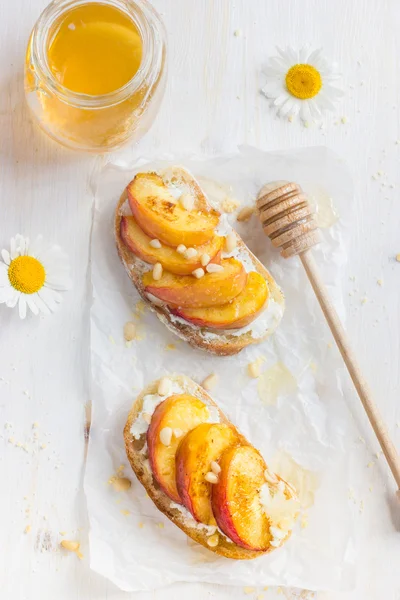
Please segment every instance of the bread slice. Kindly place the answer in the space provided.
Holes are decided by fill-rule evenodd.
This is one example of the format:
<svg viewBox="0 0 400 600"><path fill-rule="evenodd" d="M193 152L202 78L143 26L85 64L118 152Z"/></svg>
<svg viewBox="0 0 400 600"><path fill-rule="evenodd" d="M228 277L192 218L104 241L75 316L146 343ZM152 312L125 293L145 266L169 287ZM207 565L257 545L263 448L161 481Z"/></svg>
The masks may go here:
<svg viewBox="0 0 400 600"><path fill-rule="evenodd" d="M125 189L121 196L115 212L115 237L118 253L127 273L143 299L171 331L194 347L203 349L217 355L235 355L248 345L261 342L272 334L279 322L284 310L284 297L281 290L266 268L261 263L250 251L236 232L237 240L237 248L241 255L246 255L246 262L251 263L254 267L266 280L269 290L269 297L265 311L268 311L272 301L279 310L279 314L254 335L251 330L251 325L243 328L243 332L239 329L234 331L214 330L195 326L171 314L167 307L161 303L150 300L143 287L141 279L142 274L151 267L130 251L123 241L120 234L121 220L123 215L131 214L128 202L127 190ZM180 167L171 167L160 174L166 183L172 182L176 185L182 185L185 189L189 188L196 198L199 207L206 208L207 199L195 179L184 169Z"/></svg>
<svg viewBox="0 0 400 600"><path fill-rule="evenodd" d="M134 403L129 413L124 430L124 439L127 456L131 466L137 477L158 509L191 538L209 550L227 558L245 560L256 558L274 549L272 545L266 552L250 550L240 547L223 535L219 535L219 544L215 547L208 546L207 537L211 534L209 528L197 523L183 507L181 511L159 487L151 472L146 454L146 433L142 434L139 439L134 439L131 433L131 427L136 420L143 406L143 399L147 394L156 394L160 380L152 383L143 390ZM206 404L217 408L221 423L231 424L230 422L203 388L187 377L173 374L168 378L177 383L188 393L200 399ZM238 434L243 444L248 444L247 440L240 434Z"/></svg>

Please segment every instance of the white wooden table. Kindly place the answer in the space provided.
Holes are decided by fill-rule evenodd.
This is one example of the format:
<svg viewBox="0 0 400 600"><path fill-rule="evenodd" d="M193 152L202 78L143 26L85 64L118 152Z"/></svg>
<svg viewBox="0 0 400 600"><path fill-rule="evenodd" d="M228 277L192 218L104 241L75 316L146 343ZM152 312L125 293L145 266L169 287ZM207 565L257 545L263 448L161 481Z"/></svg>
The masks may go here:
<svg viewBox="0 0 400 600"><path fill-rule="evenodd" d="M394 258L400 251L400 173L399 88L397 30L400 23L400 4L395 0L153 0L165 20L169 36L169 82L163 107L152 130L139 146L125 151L135 156L172 151L215 153L232 150L243 141L269 150L301 146L328 145L347 161L355 181L357 218L352 224L354 233L348 272L343 273L349 332L395 442L400 448L400 264ZM150 594L125 594L89 570L85 502L82 487L85 452L85 406L88 401L88 317L91 290L87 277L92 200L89 182L96 158L74 154L54 145L31 124L24 104L22 71L25 47L32 26L47 0L3 0L0 5L0 246L5 247L17 231L32 237L39 233L63 246L70 255L74 285L61 310L53 317L20 322L17 313L0 306L0 597L4 600L77 600L139 598L173 599L178 598L255 598L292 597L287 590L248 590L183 584ZM362 437L354 442L354 449L366 466L349 493L363 532L358 558L359 580L357 591L347 594L318 594L318 598L400 598L400 541L399 536L400 508L393 500L394 487L381 458L374 457L377 447L358 405L352 411ZM262 69L277 44L299 46L306 42L322 47L340 64L346 95L336 115L328 119L324 130L276 120L259 90L264 81ZM81 539L84 556L82 561L59 550L60 531L65 531L69 539ZM37 422L38 441L30 442L33 422ZM385 173L377 179L371 177L378 171ZM28 453L18 443L27 444Z"/></svg>

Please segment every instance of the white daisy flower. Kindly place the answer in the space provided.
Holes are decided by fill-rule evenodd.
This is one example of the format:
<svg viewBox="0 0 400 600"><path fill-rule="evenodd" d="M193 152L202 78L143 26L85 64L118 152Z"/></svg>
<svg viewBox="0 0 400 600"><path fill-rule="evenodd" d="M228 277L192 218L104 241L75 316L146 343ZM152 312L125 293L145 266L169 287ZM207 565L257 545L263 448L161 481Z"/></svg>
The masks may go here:
<svg viewBox="0 0 400 600"><path fill-rule="evenodd" d="M49 314L56 309L61 300L59 292L68 289L70 285L68 259L58 246L46 247L40 235L32 244L29 239L18 234L10 241L10 251L3 249L1 253L0 266L0 304L5 303L7 307L14 308L18 303L20 319L25 319L28 307L36 316L40 313Z"/></svg>
<svg viewBox="0 0 400 600"><path fill-rule="evenodd" d="M324 111L334 111L336 101L343 95L343 91L331 83L340 77L336 70L336 66L328 61L324 56L321 48L311 51L307 46L297 51L288 46L285 51L277 47L279 56L271 58L265 72L267 76L267 83L261 91L265 96L273 101L272 106L277 107L277 114L290 120L298 114L305 124L319 121Z"/></svg>

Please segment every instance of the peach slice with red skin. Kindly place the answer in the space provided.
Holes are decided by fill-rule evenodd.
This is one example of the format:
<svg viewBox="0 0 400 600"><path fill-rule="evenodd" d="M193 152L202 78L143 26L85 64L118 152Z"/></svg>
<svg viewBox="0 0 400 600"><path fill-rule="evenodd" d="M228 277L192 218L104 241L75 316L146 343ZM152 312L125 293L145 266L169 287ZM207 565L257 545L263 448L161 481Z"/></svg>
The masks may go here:
<svg viewBox="0 0 400 600"><path fill-rule="evenodd" d="M233 542L242 547L257 551L264 551L269 549L271 538L269 521L263 510L259 497L260 488L265 482L264 472L267 467L260 453L253 446L239 446L228 449L223 453L219 463L221 470L218 481L212 488L212 506L214 515L219 527Z"/></svg>
<svg viewBox="0 0 400 600"><path fill-rule="evenodd" d="M160 280L154 280L151 272L144 273L142 280L145 292L153 295L173 307L192 307L197 308L221 305L231 301L242 291L246 283L247 275L242 263L235 259L230 258L221 260L222 271L214 273L207 273L199 279L193 276L178 276L164 271Z"/></svg>
<svg viewBox="0 0 400 600"><path fill-rule="evenodd" d="M219 222L219 213L212 209L208 210L204 207L194 207L191 211L184 209L171 193L161 177L155 173L140 173L127 185L127 191L130 208L138 224L144 232L152 238L158 239L165 244L175 247L181 244L191 247L201 245L213 239L215 229Z"/></svg>
<svg viewBox="0 0 400 600"><path fill-rule="evenodd" d="M201 256L207 254L210 258L210 262L219 264L221 252L224 242L224 238L216 235L208 242L196 248L197 252L196 256L192 258L187 258L176 251L176 249L169 246L163 245L159 248L155 248L150 245L152 239L141 229L132 216L123 216L121 219L121 237L124 242L133 253L145 262L152 264L160 262L165 270L178 275L189 275L196 269L201 267Z"/></svg>
<svg viewBox="0 0 400 600"><path fill-rule="evenodd" d="M153 413L147 435L147 441L149 453L149 460L153 475L162 490L174 501L180 503L180 497L176 487L175 468L175 457L177 449L183 435L201 423L207 421L209 417L209 412L205 403L189 394L171 395L159 404ZM170 428L172 432L170 445L164 445L160 438L160 433L164 428ZM174 432L179 431L179 437Z"/></svg>
<svg viewBox="0 0 400 600"><path fill-rule="evenodd" d="M171 311L176 315L194 324L199 327L208 327L214 329L235 329L244 327L252 322L262 310L268 297L269 293L268 287L265 279L258 272L249 272L247 278L246 285L240 294L235 297L231 302L220 306L201 308L178 308Z"/></svg>
<svg viewBox="0 0 400 600"><path fill-rule="evenodd" d="M209 525L216 525L211 505L211 484L205 480L206 474L211 471L211 461L218 462L222 452L232 445L239 443L239 437L234 428L226 424L214 423L216 424L203 423L191 430L184 438L179 446L176 456L176 480L178 492L182 502L197 521Z"/></svg>

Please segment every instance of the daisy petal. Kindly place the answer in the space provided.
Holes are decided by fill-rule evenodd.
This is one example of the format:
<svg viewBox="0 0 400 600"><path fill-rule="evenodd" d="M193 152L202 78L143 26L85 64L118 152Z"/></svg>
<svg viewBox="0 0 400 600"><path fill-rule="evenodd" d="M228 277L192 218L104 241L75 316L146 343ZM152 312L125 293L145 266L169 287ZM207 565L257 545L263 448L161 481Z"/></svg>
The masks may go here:
<svg viewBox="0 0 400 600"><path fill-rule="evenodd" d="M5 263L0 263L0 288L5 287L9 287L10 283L8 275L8 269L6 265L3 264Z"/></svg>
<svg viewBox="0 0 400 600"><path fill-rule="evenodd" d="M295 50L290 46L288 46L286 50L288 57L290 65L291 66L292 66L299 63L299 55L297 51Z"/></svg>
<svg viewBox="0 0 400 600"><path fill-rule="evenodd" d="M294 116L297 116L300 110L301 106L301 101L297 99L294 101L294 105L291 110L291 114Z"/></svg>
<svg viewBox="0 0 400 600"><path fill-rule="evenodd" d="M8 265L9 265L11 261L11 258L9 253L7 250L3 249L1 252L2 257L7 266Z"/></svg>
<svg viewBox="0 0 400 600"><path fill-rule="evenodd" d="M284 89L283 87L278 85L274 83L268 83L262 88L261 92L268 98L275 98L279 96L282 92Z"/></svg>
<svg viewBox="0 0 400 600"><path fill-rule="evenodd" d="M20 235L22 234L17 234L15 237L16 246L17 250L21 256L22 255L25 254L26 248L26 242L24 236Z"/></svg>
<svg viewBox="0 0 400 600"><path fill-rule="evenodd" d="M13 261L18 255L19 255L17 247L15 238L11 238L10 243L10 256Z"/></svg>
<svg viewBox="0 0 400 600"><path fill-rule="evenodd" d="M35 298L33 298L34 294L28 294L30 295L26 295L26 302L29 308L34 315L38 315L39 313L39 309L37 305L37 302L35 302Z"/></svg>
<svg viewBox="0 0 400 600"><path fill-rule="evenodd" d="M56 290L49 286L48 286L45 284L43 289L47 288L47 289L51 294L54 301L59 304L60 303L62 302L62 298L60 294Z"/></svg>
<svg viewBox="0 0 400 600"><path fill-rule="evenodd" d="M64 291L68 290L71 286L71 281L68 277L64 277L55 275L54 276L50 276L46 278L46 280L45 285L51 289L55 290ZM0 280L0 284L1 286L1 282Z"/></svg>
<svg viewBox="0 0 400 600"><path fill-rule="evenodd" d="M300 115L301 119L305 122L308 122L312 120L310 111L309 106L307 101L303 101L301 105L300 111Z"/></svg>
<svg viewBox="0 0 400 600"><path fill-rule="evenodd" d="M279 116L283 117L287 116L291 111L295 103L295 101L293 97L291 97L287 99L287 101L280 107L279 112Z"/></svg>
<svg viewBox="0 0 400 600"><path fill-rule="evenodd" d="M309 55L309 46L305 46L301 48L299 52L299 62L302 64L306 63Z"/></svg>
<svg viewBox="0 0 400 600"><path fill-rule="evenodd" d="M284 92L274 100L273 105L277 106L281 106L282 105L291 97L287 92Z"/></svg>
<svg viewBox="0 0 400 600"><path fill-rule="evenodd" d="M13 288L12 289L10 292L10 294L6 302L6 305L11 308L15 307L21 294L22 293L18 291Z"/></svg>
<svg viewBox="0 0 400 600"><path fill-rule="evenodd" d="M29 253L30 240L27 236L25 239L24 237L24 250L23 254L26 255L30 254Z"/></svg>
<svg viewBox="0 0 400 600"><path fill-rule="evenodd" d="M283 50L279 47L276 47L278 53L281 56L277 57L280 62L285 69L286 71L293 65L295 61L292 60L287 51L288 50Z"/></svg>
<svg viewBox="0 0 400 600"><path fill-rule="evenodd" d="M309 107L311 116L314 121L318 121L320 119L321 115L321 111L319 106L318 105L317 101L316 101L312 99L308 101L308 103Z"/></svg>
<svg viewBox="0 0 400 600"><path fill-rule="evenodd" d="M44 286L37 293L38 295L50 310L54 313L57 308L57 303L54 297L55 292L54 291Z"/></svg>
<svg viewBox="0 0 400 600"><path fill-rule="evenodd" d="M21 294L19 298L19 304L18 302L19 308L19 315L21 319L25 319L26 315L27 307L26 296L23 294Z"/></svg>
<svg viewBox="0 0 400 600"><path fill-rule="evenodd" d="M269 66L278 70L282 72L286 73L287 71L290 67L291 66L289 62L284 61L278 57L272 57L269 62Z"/></svg>
<svg viewBox="0 0 400 600"><path fill-rule="evenodd" d="M313 66L318 67L318 64L320 59L321 53L321 49L316 49L310 54L307 60L307 64L309 64Z"/></svg>
<svg viewBox="0 0 400 600"><path fill-rule="evenodd" d="M13 287L12 289L10 285L9 287L0 288L0 304L7 303L9 299L13 293Z"/></svg>
<svg viewBox="0 0 400 600"><path fill-rule="evenodd" d="M283 70L280 68L269 66L264 69L263 70L264 74L269 78L277 78L281 79L283 75Z"/></svg>
<svg viewBox="0 0 400 600"><path fill-rule="evenodd" d="M330 77L332 72L329 64L325 61L321 59L313 65L320 73L323 79Z"/></svg>
<svg viewBox="0 0 400 600"><path fill-rule="evenodd" d="M35 293L30 296L32 300L35 304L37 308L42 314L49 315L51 314L50 310L37 293ZM32 306L31 308L31 309L33 313Z"/></svg>

